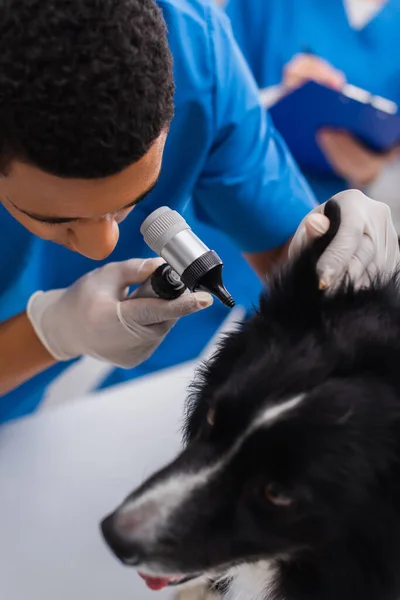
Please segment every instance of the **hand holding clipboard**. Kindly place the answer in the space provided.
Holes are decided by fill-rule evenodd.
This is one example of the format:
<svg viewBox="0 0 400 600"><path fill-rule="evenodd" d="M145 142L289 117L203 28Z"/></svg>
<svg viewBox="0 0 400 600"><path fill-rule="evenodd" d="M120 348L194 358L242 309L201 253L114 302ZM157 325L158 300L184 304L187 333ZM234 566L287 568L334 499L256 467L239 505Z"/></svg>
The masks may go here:
<svg viewBox="0 0 400 600"><path fill-rule="evenodd" d="M318 145L317 135L320 130L327 129L346 131L372 151L379 153L387 153L400 144L400 116L396 104L381 97L373 96L364 90L346 83L340 91L312 81L310 81L279 98L277 102L269 109L274 122L300 166L310 172L332 174L332 168Z"/></svg>
<svg viewBox="0 0 400 600"><path fill-rule="evenodd" d="M364 90L347 84L345 74L327 61L316 55L310 48L305 48L301 53L297 54L285 65L282 75L282 84L261 92L261 99L265 106L269 108L276 125L283 135L301 167L307 171L331 176L333 171L338 175L359 186L364 185L377 177L384 166L398 152L391 150L398 145L400 138L397 119L387 119L397 115L397 105L382 98L373 96ZM386 131L396 124L395 135L387 139ZM316 82L314 86L309 85L310 81ZM371 107L367 111L363 110L367 106Z"/></svg>

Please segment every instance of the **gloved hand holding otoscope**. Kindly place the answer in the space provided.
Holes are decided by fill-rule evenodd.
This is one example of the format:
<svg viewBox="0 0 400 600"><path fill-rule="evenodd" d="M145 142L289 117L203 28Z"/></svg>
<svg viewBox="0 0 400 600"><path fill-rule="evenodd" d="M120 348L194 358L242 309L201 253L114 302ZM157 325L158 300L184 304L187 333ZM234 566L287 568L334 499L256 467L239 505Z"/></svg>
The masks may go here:
<svg viewBox="0 0 400 600"><path fill-rule="evenodd" d="M143 284L133 293L131 297L157 297L169 300L176 299L188 289L192 291L204 291L213 295L229 308L234 306L234 300L223 284L222 277L223 262L216 253L208 248L193 232L182 216L177 212L166 207L160 207L148 216L143 223L140 230L147 245L158 255L165 259L166 263L160 266L147 281Z"/></svg>
<svg viewBox="0 0 400 600"><path fill-rule="evenodd" d="M83 276L70 286L63 289L35 292L28 301L27 316L37 336L52 357L60 361L69 360L85 355L109 362L122 368L132 368L142 363L155 351L179 317L195 313L210 305L209 292L228 306L233 308L234 302L222 283L222 262L215 252L209 250L191 230L183 218L176 212L164 207L153 212L143 223L141 231L147 244L167 262L153 271L158 261L134 259L117 263L110 263ZM205 291L209 294L195 294L186 298L181 295L188 291ZM130 296L126 297L126 290L136 283L141 284Z"/></svg>

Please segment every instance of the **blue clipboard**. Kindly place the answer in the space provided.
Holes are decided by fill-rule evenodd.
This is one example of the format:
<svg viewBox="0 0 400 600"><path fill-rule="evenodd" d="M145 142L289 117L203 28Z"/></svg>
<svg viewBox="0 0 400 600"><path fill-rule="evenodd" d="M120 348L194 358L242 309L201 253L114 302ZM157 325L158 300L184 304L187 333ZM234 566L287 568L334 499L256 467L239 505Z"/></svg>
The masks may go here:
<svg viewBox="0 0 400 600"><path fill-rule="evenodd" d="M378 152L386 151L400 143L400 117L396 104L382 98L371 95L359 88L347 85L341 93L314 82L309 82L280 99L276 104L268 108L274 123L284 138L293 155L302 169L321 174L332 174L332 170L316 142L316 132L324 127L346 130L372 149Z"/></svg>

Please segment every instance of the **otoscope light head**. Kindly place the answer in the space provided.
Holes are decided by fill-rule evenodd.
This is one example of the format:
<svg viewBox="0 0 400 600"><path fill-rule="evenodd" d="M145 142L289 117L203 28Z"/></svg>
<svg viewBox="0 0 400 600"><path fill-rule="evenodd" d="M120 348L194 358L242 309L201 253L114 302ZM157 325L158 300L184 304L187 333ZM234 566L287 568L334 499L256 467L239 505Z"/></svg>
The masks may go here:
<svg viewBox="0 0 400 600"><path fill-rule="evenodd" d="M141 232L147 245L167 262L178 274L183 282L191 291L202 290L211 293L225 305L232 308L235 304L233 299L223 284L222 275L223 262L216 253L208 248L194 233L180 214L166 207L161 207L148 216L141 226Z"/></svg>
<svg viewBox="0 0 400 600"><path fill-rule="evenodd" d="M188 266L181 276L183 283L192 291L200 290L205 291L215 296L225 305L231 308L236 304L232 297L223 285L222 274L223 263L217 254L213 250L208 250Z"/></svg>

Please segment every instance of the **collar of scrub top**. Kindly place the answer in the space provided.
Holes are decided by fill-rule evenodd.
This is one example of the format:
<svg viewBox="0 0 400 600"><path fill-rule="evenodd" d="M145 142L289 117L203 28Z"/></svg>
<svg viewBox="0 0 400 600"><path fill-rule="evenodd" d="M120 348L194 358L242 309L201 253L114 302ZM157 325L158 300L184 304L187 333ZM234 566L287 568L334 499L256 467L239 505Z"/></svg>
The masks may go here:
<svg viewBox="0 0 400 600"><path fill-rule="evenodd" d="M357 30L361 30L377 16L384 6L389 0L343 0L346 12L350 26Z"/></svg>

